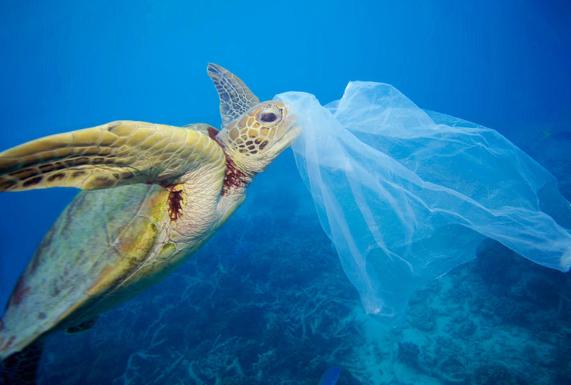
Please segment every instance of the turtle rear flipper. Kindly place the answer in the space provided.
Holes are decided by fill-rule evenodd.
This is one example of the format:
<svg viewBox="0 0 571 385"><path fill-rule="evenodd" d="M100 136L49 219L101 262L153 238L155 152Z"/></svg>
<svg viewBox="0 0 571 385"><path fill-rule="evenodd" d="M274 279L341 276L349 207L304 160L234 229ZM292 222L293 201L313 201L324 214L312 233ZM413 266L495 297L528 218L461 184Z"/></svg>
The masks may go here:
<svg viewBox="0 0 571 385"><path fill-rule="evenodd" d="M2 385L35 385L36 381L37 373L43 349L43 341L40 339L29 345L26 348L19 352L15 353L4 359L0 365L0 377Z"/></svg>
<svg viewBox="0 0 571 385"><path fill-rule="evenodd" d="M66 328L66 333L71 334L81 333L90 329L94 326L96 322L96 318L93 318L70 327Z"/></svg>
<svg viewBox="0 0 571 385"><path fill-rule="evenodd" d="M132 121L118 121L95 127L45 137L15 147L0 153L0 191L17 191L53 187L76 187L88 190L140 183L169 185L174 182L181 176L202 167L206 164L225 165L225 159L223 151L217 143L201 132L172 126Z"/></svg>

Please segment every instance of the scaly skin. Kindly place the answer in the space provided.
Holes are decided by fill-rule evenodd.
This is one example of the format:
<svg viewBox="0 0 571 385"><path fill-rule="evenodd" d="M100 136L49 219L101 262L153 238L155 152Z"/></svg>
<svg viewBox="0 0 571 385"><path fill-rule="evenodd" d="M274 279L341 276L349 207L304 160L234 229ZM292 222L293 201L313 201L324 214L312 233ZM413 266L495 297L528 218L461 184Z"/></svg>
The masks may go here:
<svg viewBox="0 0 571 385"><path fill-rule="evenodd" d="M33 141L0 154L0 191L13 191L56 186L72 186L88 189L105 189L81 192L63 212L44 239L13 292L0 326L0 360L19 351L51 331L75 326L95 318L100 313L123 301L163 277L201 246L245 199L245 189L253 176L262 170L293 141L298 132L284 105L273 101L261 103L238 78L218 66L209 65L209 74L219 90L224 127L220 133L208 125L199 124L183 128L139 122L118 122Z"/></svg>
<svg viewBox="0 0 571 385"><path fill-rule="evenodd" d="M226 212L217 211L225 168L224 163L216 167L208 163L205 167L185 176L189 181L165 188L157 185L131 185L110 189L81 192L60 216L40 246L14 291L0 327L0 356L5 357L21 349L46 332L55 328L65 328L87 320L143 289L163 276L198 247L221 225ZM181 191L182 199L181 210L177 220L171 220L169 198L172 190Z"/></svg>

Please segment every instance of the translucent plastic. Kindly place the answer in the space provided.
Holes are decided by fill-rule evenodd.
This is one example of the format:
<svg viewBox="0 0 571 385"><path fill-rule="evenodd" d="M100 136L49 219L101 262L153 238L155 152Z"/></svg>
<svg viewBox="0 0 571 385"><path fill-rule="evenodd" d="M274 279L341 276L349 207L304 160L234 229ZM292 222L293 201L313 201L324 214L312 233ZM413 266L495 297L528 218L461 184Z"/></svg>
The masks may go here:
<svg viewBox="0 0 571 385"><path fill-rule="evenodd" d="M423 111L391 85L368 82L350 82L341 100L322 106L311 93L289 92L278 95L296 116L303 131L293 146L298 168L313 197L323 229L335 245L345 272L360 294L365 309L370 313L391 317L401 315L413 291L422 284L473 258L481 241L487 238L496 240L528 259L542 265L567 272L571 265L571 206L559 193L553 176L526 154L496 131L446 115Z"/></svg>

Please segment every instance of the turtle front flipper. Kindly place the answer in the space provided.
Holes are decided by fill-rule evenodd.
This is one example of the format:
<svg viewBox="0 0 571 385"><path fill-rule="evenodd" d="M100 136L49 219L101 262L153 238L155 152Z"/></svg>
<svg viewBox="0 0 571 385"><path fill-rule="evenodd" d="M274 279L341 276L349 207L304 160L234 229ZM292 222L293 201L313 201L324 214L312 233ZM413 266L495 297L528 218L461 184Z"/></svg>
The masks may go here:
<svg viewBox="0 0 571 385"><path fill-rule="evenodd" d="M172 126L131 121L118 121L91 128L49 136L29 142L0 153L0 191L17 191L53 187L77 187L83 189L99 189L137 183L153 183L169 185L182 175L204 166L205 163L223 164L225 160L223 150L212 140L201 132Z"/></svg>
<svg viewBox="0 0 571 385"><path fill-rule="evenodd" d="M208 63L207 72L214 84L218 93L220 101L220 110L223 126L227 126L230 122L234 121L260 102L260 101L245 84L242 80L221 66L213 63Z"/></svg>

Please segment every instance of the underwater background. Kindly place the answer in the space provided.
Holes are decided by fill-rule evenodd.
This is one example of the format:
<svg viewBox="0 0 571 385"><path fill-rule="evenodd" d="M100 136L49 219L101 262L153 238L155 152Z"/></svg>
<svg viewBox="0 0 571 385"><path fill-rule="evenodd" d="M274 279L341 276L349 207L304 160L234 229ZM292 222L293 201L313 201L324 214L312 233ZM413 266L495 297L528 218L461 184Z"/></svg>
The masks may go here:
<svg viewBox="0 0 571 385"><path fill-rule="evenodd" d="M217 62L239 75L262 100L289 89L312 92L323 102L339 98L348 80L373 80L393 84L421 107L456 116L496 129L533 156L559 179L562 193L571 200L571 5L566 1L300 1L51 1L0 0L0 141L2 150L40 136L91 126L122 118L180 125L197 122L219 125L218 99L204 68L208 62ZM321 229L312 202L298 175L291 152L287 151L250 185L246 202L204 247L168 278L122 306L102 315L93 329L76 335L58 333L48 337L40 370L39 384L317 384L323 370L334 365L343 369L338 384L413 385L421 384L520 385L562 385L571 383L571 276L541 267L492 242L483 246L478 258L425 287L414 296L405 320L398 325L385 325L363 312L356 290L345 277L333 247ZM76 191L67 188L0 194L0 307L6 302L16 280L42 238Z"/></svg>

